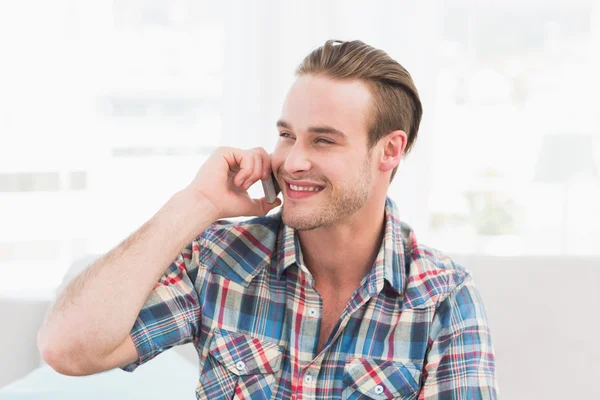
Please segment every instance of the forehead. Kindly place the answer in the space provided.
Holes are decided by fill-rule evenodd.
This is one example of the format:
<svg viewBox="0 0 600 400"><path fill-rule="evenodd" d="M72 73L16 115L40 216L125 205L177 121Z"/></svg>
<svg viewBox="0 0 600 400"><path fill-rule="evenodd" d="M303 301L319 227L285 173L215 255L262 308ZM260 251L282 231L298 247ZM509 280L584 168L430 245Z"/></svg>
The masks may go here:
<svg viewBox="0 0 600 400"><path fill-rule="evenodd" d="M297 78L287 95L283 105L281 118L290 123L295 131L305 131L309 126L325 125L330 126L345 133L349 136L362 135L366 134L366 120L371 102L371 95L367 86L362 82L357 80L341 81L321 76L304 75Z"/></svg>

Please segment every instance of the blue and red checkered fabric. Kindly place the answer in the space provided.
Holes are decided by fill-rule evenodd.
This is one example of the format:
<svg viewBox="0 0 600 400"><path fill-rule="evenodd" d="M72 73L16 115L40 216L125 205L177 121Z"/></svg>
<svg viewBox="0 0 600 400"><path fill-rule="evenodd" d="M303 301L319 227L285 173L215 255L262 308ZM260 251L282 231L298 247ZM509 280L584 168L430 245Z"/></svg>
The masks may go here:
<svg viewBox="0 0 600 400"><path fill-rule="evenodd" d="M193 342L199 354L199 380L195 390L198 399L493 399L497 397L494 352L483 303L470 274L447 256L418 242L411 228L399 220L396 204L387 198L384 238L376 261L345 308L323 349L317 353L322 305L311 274L303 262L300 245L296 232L282 223L280 214L240 222L218 221L193 240L167 269L148 298L130 333L139 354L139 360L122 368L129 372L172 346ZM165 371L166 382L169 374L178 371Z"/></svg>

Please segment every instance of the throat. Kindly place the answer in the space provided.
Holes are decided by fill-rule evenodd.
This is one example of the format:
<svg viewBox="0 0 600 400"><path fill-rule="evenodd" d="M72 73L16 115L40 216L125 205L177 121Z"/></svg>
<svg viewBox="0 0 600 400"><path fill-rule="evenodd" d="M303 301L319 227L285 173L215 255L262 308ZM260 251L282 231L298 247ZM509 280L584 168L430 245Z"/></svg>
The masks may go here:
<svg viewBox="0 0 600 400"><path fill-rule="evenodd" d="M326 344L329 339L335 332L333 331L340 319L344 310L351 299L351 295L339 296L333 288L329 291L321 293L323 308L322 318L320 326L319 337L317 348L317 354L321 353Z"/></svg>

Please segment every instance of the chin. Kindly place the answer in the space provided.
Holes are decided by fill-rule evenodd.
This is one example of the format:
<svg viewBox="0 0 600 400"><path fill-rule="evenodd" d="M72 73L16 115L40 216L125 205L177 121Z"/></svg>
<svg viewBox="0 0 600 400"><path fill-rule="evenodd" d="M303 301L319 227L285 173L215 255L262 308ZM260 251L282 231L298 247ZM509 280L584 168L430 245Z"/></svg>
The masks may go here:
<svg viewBox="0 0 600 400"><path fill-rule="evenodd" d="M368 183L359 182L350 189L338 191L325 197L325 193L319 193L311 199L306 199L299 202L289 201L283 203L282 216L283 222L288 226L297 230L311 230L331 225L357 213L368 201L370 192Z"/></svg>
<svg viewBox="0 0 600 400"><path fill-rule="evenodd" d="M330 207L306 207L309 209L300 209L304 207L286 207L286 203L284 203L282 213L282 219L285 224L290 227L297 230L303 231L316 229L325 226L329 225L339 219L340 213Z"/></svg>
<svg viewBox="0 0 600 400"><path fill-rule="evenodd" d="M299 231L307 230L317 229L320 225L313 215L310 214L286 212L285 207L282 213L282 219L284 224L296 230L301 230Z"/></svg>
<svg viewBox="0 0 600 400"><path fill-rule="evenodd" d="M282 213L282 221L288 226L296 230L312 230L320 227L324 225L326 221L323 220L322 212L317 211L314 207L302 210L297 207L286 207L284 202Z"/></svg>

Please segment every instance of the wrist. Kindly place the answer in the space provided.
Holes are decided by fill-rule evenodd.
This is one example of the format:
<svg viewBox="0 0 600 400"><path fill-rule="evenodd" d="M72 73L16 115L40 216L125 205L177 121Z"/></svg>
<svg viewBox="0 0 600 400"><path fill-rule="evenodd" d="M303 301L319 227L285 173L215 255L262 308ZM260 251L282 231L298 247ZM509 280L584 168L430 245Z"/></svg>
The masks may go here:
<svg viewBox="0 0 600 400"><path fill-rule="evenodd" d="M188 187L180 191L175 195L181 199L180 201L190 207L193 215L198 217L202 220L198 222L207 222L211 224L220 218L219 211L215 204L210 201L206 196L201 193L192 190Z"/></svg>

